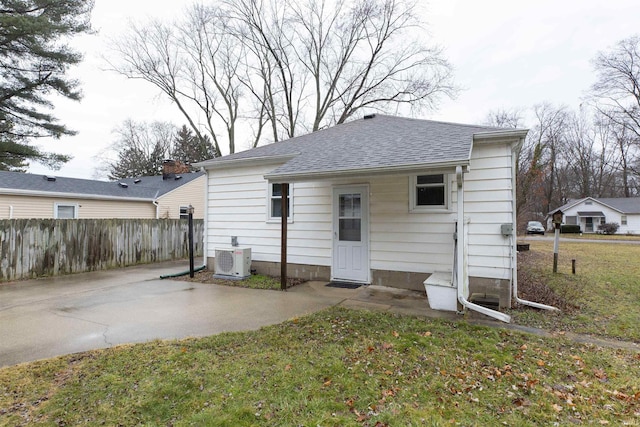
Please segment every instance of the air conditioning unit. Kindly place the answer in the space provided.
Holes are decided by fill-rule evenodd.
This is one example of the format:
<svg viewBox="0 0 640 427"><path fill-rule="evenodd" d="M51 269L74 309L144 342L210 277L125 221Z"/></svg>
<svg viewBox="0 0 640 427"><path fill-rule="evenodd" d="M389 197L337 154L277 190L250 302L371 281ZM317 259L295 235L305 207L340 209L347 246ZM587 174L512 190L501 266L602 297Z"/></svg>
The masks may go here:
<svg viewBox="0 0 640 427"><path fill-rule="evenodd" d="M251 248L232 247L234 248L215 249L215 276L223 278L236 278L240 279L250 276L251 260Z"/></svg>

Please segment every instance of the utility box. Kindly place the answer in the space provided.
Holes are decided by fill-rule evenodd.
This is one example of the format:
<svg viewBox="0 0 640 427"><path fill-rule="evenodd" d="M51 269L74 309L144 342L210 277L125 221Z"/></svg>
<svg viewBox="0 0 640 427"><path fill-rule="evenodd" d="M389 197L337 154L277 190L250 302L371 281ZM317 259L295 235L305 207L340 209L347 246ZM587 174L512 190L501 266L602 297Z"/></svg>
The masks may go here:
<svg viewBox="0 0 640 427"><path fill-rule="evenodd" d="M511 236L513 233L513 225L509 223L505 223L507 224L501 224L501 234L504 236Z"/></svg>

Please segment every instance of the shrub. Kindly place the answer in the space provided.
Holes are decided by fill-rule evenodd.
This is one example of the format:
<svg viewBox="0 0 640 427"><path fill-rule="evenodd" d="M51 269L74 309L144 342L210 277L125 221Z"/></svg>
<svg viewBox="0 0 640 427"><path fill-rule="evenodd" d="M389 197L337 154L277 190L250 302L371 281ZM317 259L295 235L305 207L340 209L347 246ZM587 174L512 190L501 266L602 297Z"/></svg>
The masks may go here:
<svg viewBox="0 0 640 427"><path fill-rule="evenodd" d="M598 227L598 232L606 235L615 234L619 228L619 224L614 222L615 223L610 223L600 224Z"/></svg>
<svg viewBox="0 0 640 427"><path fill-rule="evenodd" d="M563 224L561 227L560 232L563 233L581 233L580 225L574 225Z"/></svg>

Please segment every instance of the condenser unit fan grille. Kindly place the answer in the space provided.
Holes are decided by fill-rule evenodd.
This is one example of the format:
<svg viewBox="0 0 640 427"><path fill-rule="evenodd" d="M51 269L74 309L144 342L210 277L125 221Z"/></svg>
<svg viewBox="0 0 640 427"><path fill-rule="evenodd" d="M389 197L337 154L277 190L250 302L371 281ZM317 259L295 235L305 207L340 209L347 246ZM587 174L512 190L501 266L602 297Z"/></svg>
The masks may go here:
<svg viewBox="0 0 640 427"><path fill-rule="evenodd" d="M217 255L217 260L216 258L218 268L221 272L228 273L234 271L234 257L232 252L224 251L220 251Z"/></svg>

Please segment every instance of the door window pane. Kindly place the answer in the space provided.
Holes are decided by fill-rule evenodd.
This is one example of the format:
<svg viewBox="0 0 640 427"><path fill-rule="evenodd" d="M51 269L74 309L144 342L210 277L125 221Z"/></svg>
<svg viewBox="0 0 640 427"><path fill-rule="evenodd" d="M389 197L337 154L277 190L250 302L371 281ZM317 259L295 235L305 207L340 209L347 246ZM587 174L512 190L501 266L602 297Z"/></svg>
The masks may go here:
<svg viewBox="0 0 640 427"><path fill-rule="evenodd" d="M361 196L358 192L354 194L341 194L339 197L339 217L338 224L339 240L344 241L361 241Z"/></svg>
<svg viewBox="0 0 640 427"><path fill-rule="evenodd" d="M339 241L354 241L358 242L361 241L361 219L339 219Z"/></svg>

